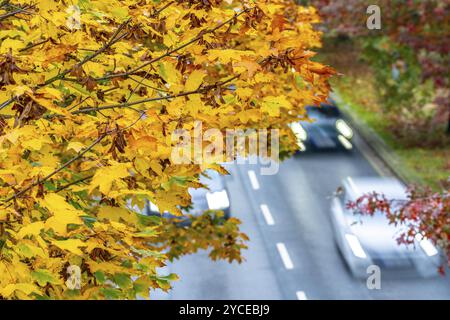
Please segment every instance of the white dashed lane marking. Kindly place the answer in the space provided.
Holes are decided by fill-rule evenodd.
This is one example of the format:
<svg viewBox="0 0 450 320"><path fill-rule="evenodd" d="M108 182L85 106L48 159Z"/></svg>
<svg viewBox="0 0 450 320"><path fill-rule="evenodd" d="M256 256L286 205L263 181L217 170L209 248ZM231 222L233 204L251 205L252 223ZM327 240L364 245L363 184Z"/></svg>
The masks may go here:
<svg viewBox="0 0 450 320"><path fill-rule="evenodd" d="M291 259L284 243L277 243L277 248L282 260L285 267L285 268L289 270L295 268Z"/></svg>
<svg viewBox="0 0 450 320"><path fill-rule="evenodd" d="M249 170L251 171L248 171L248 175L253 189L255 190L259 190L260 188L260 186L258 180L254 171L253 170Z"/></svg>
<svg viewBox="0 0 450 320"><path fill-rule="evenodd" d="M265 219L266 223L270 226L274 225L275 223L275 222L271 213L267 205L266 204L262 204L260 207L262 213Z"/></svg>

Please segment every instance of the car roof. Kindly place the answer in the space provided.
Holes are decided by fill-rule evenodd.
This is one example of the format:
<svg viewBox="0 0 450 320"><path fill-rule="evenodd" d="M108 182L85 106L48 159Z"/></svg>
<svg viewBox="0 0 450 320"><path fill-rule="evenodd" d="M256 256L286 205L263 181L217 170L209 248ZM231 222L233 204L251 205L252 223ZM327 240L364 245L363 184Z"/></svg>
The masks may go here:
<svg viewBox="0 0 450 320"><path fill-rule="evenodd" d="M349 199L352 201L354 201L363 196L374 192L385 195L387 199L403 200L407 200L406 188L398 179L390 177L349 177L345 179L343 184Z"/></svg>

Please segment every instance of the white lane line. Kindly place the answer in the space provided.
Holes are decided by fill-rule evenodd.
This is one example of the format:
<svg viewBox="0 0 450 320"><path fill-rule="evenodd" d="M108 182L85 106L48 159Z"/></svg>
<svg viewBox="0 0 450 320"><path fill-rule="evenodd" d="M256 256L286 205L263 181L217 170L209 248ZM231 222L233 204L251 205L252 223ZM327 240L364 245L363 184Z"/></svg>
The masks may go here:
<svg viewBox="0 0 450 320"><path fill-rule="evenodd" d="M299 300L308 300L308 299L304 291L297 291L296 293L298 301Z"/></svg>
<svg viewBox="0 0 450 320"><path fill-rule="evenodd" d="M248 173L249 178L253 189L255 190L259 190L260 188L260 186L258 180L254 171L253 170L249 170Z"/></svg>
<svg viewBox="0 0 450 320"><path fill-rule="evenodd" d="M282 260L285 267L285 268L289 270L294 268L294 266L284 243L277 243L277 248L281 257Z"/></svg>
<svg viewBox="0 0 450 320"><path fill-rule="evenodd" d="M270 226L274 225L275 223L272 215L267 205L266 204L262 204L260 207L260 208L265 219L267 224Z"/></svg>

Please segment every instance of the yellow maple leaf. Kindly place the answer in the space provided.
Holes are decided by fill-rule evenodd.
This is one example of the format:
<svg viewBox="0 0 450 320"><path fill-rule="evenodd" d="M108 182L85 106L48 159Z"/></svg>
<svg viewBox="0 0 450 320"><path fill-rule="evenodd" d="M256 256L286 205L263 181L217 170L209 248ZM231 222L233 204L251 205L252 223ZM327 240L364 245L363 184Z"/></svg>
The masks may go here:
<svg viewBox="0 0 450 320"><path fill-rule="evenodd" d="M287 97L280 97L268 96L263 99L262 104L261 110L267 113L271 116L275 117L279 117L280 115L280 108L292 109L292 104L285 98Z"/></svg>
<svg viewBox="0 0 450 320"><path fill-rule="evenodd" d="M70 142L67 147L67 150L73 150L78 153L79 152L85 148L85 145L80 142L73 141L75 142Z"/></svg>
<svg viewBox="0 0 450 320"><path fill-rule="evenodd" d="M106 167L99 168L96 172L94 176L90 185L90 192L91 192L98 187L101 192L106 195L110 192L113 182L119 179L127 177L130 175L129 170L129 164L123 163L119 163L114 165Z"/></svg>
<svg viewBox="0 0 450 320"><path fill-rule="evenodd" d="M118 222L122 219L127 222L132 223L136 223L137 219L136 215L132 213L128 210L123 208L106 206L107 207L101 207L97 215L98 218L103 219L107 219Z"/></svg>
<svg viewBox="0 0 450 320"><path fill-rule="evenodd" d="M31 223L21 228L17 234L18 238L22 238L29 235L38 235L40 232L44 227L44 223L41 221L38 221Z"/></svg>
<svg viewBox="0 0 450 320"><path fill-rule="evenodd" d="M202 83L204 78L207 75L201 70L194 70L189 76L189 77L186 82L185 87L185 91L193 91L198 89Z"/></svg>
<svg viewBox="0 0 450 320"><path fill-rule="evenodd" d="M65 201L65 198L57 194L51 193L46 195L44 199L40 200L40 205L49 210L53 214L45 223L45 228L52 228L56 232L60 234L66 234L68 224L83 224L83 220L79 217L85 214L83 212L76 209Z"/></svg>
<svg viewBox="0 0 450 320"><path fill-rule="evenodd" d="M9 284L4 287L5 288L0 288L0 295L7 298L9 297L17 290L21 291L28 295L34 292L39 292L39 290L36 285L29 283L17 283L13 284Z"/></svg>
<svg viewBox="0 0 450 320"><path fill-rule="evenodd" d="M79 239L67 239L69 240L52 241L53 244L61 249L66 250L74 254L79 255L83 255L83 253L80 248L81 247L86 247L86 243Z"/></svg>

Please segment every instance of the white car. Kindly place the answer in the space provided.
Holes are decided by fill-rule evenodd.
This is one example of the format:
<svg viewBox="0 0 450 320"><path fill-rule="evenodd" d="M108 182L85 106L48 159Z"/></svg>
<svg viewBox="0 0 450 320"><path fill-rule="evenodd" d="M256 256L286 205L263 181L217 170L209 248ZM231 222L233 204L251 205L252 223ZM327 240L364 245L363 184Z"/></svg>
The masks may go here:
<svg viewBox="0 0 450 320"><path fill-rule="evenodd" d="M352 210L347 209L347 204L356 200L366 194L375 192L385 195L387 199L407 200L405 188L397 179L391 178L372 177L370 178L348 178L343 181L342 190L333 197L331 207L331 218L335 239L344 259L355 277L360 278L368 278L367 270L369 266L376 265L382 270L396 270L407 275L417 275L425 277L438 275L438 268L442 262L439 250L427 239L417 239L414 245L399 244L397 240L406 226L390 224L387 218L381 213L376 213L373 217L369 216L356 215Z"/></svg>

